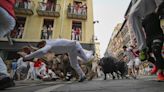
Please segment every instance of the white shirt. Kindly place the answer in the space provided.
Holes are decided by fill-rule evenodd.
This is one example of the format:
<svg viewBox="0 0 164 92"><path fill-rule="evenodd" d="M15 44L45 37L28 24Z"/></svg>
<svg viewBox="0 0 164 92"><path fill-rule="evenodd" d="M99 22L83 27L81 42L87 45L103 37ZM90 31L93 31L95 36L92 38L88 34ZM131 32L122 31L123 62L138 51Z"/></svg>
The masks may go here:
<svg viewBox="0 0 164 92"><path fill-rule="evenodd" d="M135 59L135 56L132 52L132 48L130 46L129 49L128 47L124 53L124 55L126 55L127 56L129 60L131 60Z"/></svg>
<svg viewBox="0 0 164 92"><path fill-rule="evenodd" d="M22 67L27 67L27 62L24 62L22 57L18 59L17 62L17 68Z"/></svg>
<svg viewBox="0 0 164 92"><path fill-rule="evenodd" d="M56 54L62 54L72 52L72 48L77 48L75 47L76 45L76 41L64 39L57 39L55 40L46 40L46 45L42 48L30 54L25 56L25 59L31 59L35 57L36 58L40 58L45 54L49 52L52 52Z"/></svg>
<svg viewBox="0 0 164 92"><path fill-rule="evenodd" d="M34 71L34 62L30 62L30 66L29 70L30 72Z"/></svg>

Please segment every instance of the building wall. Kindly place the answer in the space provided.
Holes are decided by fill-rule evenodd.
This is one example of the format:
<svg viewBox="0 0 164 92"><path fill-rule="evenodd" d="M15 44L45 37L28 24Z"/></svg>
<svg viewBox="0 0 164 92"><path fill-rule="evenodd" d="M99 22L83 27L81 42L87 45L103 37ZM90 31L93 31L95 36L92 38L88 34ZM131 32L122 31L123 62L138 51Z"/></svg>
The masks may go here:
<svg viewBox="0 0 164 92"><path fill-rule="evenodd" d="M95 50L94 45L95 44L93 38L94 33L93 16L93 4L92 0L57 0L57 4L59 4L61 8L59 12L61 16L57 17L39 16L37 12L38 7L39 3L37 3L43 0L32 0L35 6L34 5L33 11L33 15L21 14L16 13L16 16L19 17L26 17L26 19L24 27L24 31L22 37L23 38L14 38L14 45L12 45L12 46L8 44L7 38L1 38L0 41L0 53L2 53L2 55L0 54L1 57L3 55L7 57L10 54L6 54L9 52L9 53L14 51L14 52L18 51L21 47L26 46L28 45L27 41L28 42L34 46L37 45L35 44L41 40L41 32L43 25L44 19L50 19L54 20L53 32L52 39L62 38L71 39L72 25L72 21L80 21L82 24L82 40L80 40L81 45L82 43L83 48L90 50ZM68 5L70 2L73 6L73 2L75 1L79 1L87 4L87 17L86 19L68 18L67 15L67 11Z"/></svg>
<svg viewBox="0 0 164 92"><path fill-rule="evenodd" d="M98 58L102 57L100 55L100 42L95 42L95 56L96 54Z"/></svg>
<svg viewBox="0 0 164 92"><path fill-rule="evenodd" d="M122 42L122 40L121 31L119 34L118 32L120 29L122 25L120 22L119 25L118 23L114 29L113 34L112 32L112 36L108 45L107 50L108 53L116 57L118 52L120 51L120 46ZM107 56L109 56L108 54Z"/></svg>
<svg viewBox="0 0 164 92"><path fill-rule="evenodd" d="M131 35L129 30L128 29L126 25L126 22L125 25L121 30L120 28L122 27L117 25L115 28L116 30L116 27L118 31L117 35L113 36L111 39L107 48L107 52L109 53L113 53L111 54L119 59L122 57L123 49L122 48L125 44L127 46L131 45L130 42L131 44L130 35Z"/></svg>
<svg viewBox="0 0 164 92"><path fill-rule="evenodd" d="M38 7L38 2L42 0L31 0L33 1L35 5L34 10L34 14L32 15L21 15L16 14L16 16L25 17L26 17L26 21L24 29L24 33L23 34L22 39L18 39L18 41L31 41L36 42L40 40L41 36L41 32L43 24L43 20L46 19L53 19L54 21L53 34L52 38L55 39L60 37L62 38L71 39L72 23L72 21L81 21L82 23L82 38L81 42L84 43L91 43L93 42L92 38L93 38L94 31L93 26L93 4L92 0L57 0L57 4L59 4L61 6L60 15L59 17L48 17L38 16L36 10ZM73 6L73 1L79 1L87 4L87 18L86 20L78 19L73 19L67 18L67 8L69 3L71 3Z"/></svg>

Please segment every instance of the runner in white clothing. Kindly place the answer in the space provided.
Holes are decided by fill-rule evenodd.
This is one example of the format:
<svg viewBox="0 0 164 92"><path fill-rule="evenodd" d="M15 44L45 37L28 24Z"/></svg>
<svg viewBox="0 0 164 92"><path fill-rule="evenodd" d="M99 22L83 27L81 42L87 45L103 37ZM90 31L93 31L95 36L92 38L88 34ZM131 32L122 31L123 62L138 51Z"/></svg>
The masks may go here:
<svg viewBox="0 0 164 92"><path fill-rule="evenodd" d="M147 47L144 33L142 29L142 19L148 15L154 12L158 9L159 6L164 0L132 0L132 6L130 11L128 15L127 14L128 22L128 26L129 30L134 32L136 36L137 44L139 48L139 50L143 50L147 48L145 47Z"/></svg>
<svg viewBox="0 0 164 92"><path fill-rule="evenodd" d="M140 62L136 59L136 57L133 52L131 47L129 47L123 46L124 53L124 57L122 58L127 57L129 62L127 63L128 67L128 75L134 78L136 78L135 70L134 67L138 67Z"/></svg>
<svg viewBox="0 0 164 92"><path fill-rule="evenodd" d="M28 55L24 56L24 61L34 58L39 58L46 54L46 53L51 52L55 53L56 54L63 54L68 53L69 55L70 63L71 65L75 70L78 74L80 78L79 82L81 82L85 80L86 78L84 73L80 67L78 62L77 57L78 56L82 59L83 59L85 63L86 63L92 59L93 59L93 51L87 51L83 49L79 42L73 40L61 39L57 39L55 40L51 40L41 41L38 45L37 47L41 48L40 49Z"/></svg>
<svg viewBox="0 0 164 92"><path fill-rule="evenodd" d="M35 71L34 66L34 62L30 62L29 60L29 65L30 67L28 71L27 76L25 80L29 80L29 79L33 80L37 80Z"/></svg>
<svg viewBox="0 0 164 92"><path fill-rule="evenodd" d="M27 72L27 68L28 62L23 62L23 58L21 56L17 61L17 68L16 72L18 80L21 80L21 76L22 74L26 74Z"/></svg>

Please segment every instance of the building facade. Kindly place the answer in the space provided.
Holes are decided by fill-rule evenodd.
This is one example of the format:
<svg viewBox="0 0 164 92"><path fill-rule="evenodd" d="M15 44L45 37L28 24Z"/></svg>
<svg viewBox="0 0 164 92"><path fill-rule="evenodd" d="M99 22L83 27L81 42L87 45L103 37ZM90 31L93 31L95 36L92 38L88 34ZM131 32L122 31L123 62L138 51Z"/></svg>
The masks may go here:
<svg viewBox="0 0 164 92"><path fill-rule="evenodd" d="M114 56L118 58L119 59L121 59L123 55L123 51L122 48L124 45L128 46L132 45L137 47L137 43L135 35L132 31L128 30L127 25L127 20L126 16L127 16L130 10L133 3L134 2L130 2L130 3L124 16L125 16L125 19L121 26L117 31L117 34L112 36L109 43L107 48L106 53L108 52L109 53L114 53ZM160 22L161 26L161 27L163 30L164 32L164 16L161 16L161 24ZM114 29L114 33L113 31L114 35L116 33ZM116 27L115 30L117 27L116 25Z"/></svg>
<svg viewBox="0 0 164 92"><path fill-rule="evenodd" d="M102 57L100 55L100 42L96 41L95 42L95 54L97 57L98 58Z"/></svg>
<svg viewBox="0 0 164 92"><path fill-rule="evenodd" d="M76 40L80 42L84 48L90 50L94 50L94 42L93 37L94 33L93 16L93 4L92 0L28 0L16 0L15 8L16 18L16 24L15 29L11 32L10 36L14 41L14 45L10 46L6 38L1 38L0 41L0 53L9 57L6 53L13 53L20 49L21 47L26 46L29 44L35 45L40 41L43 39L52 39L63 38L72 40Z"/></svg>
<svg viewBox="0 0 164 92"><path fill-rule="evenodd" d="M115 26L117 27L115 27L113 32L111 38L107 47L106 55L104 56L108 56L113 55L111 56L117 57L117 53L120 52L120 48L122 45L123 44L119 44L123 42L122 33L118 33L122 25L122 23L120 23ZM110 55L108 55L109 53Z"/></svg>

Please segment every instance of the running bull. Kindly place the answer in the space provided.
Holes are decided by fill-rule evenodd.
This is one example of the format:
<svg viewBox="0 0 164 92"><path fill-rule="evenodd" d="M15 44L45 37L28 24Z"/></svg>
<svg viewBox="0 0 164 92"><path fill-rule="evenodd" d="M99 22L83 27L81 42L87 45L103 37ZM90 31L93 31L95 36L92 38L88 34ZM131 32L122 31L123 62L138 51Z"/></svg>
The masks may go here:
<svg viewBox="0 0 164 92"><path fill-rule="evenodd" d="M104 80L106 80L106 76L109 72L111 74L113 79L115 79L115 77L114 73L116 73L118 79L119 79L121 75L121 78L126 78L127 68L127 66L125 62L117 60L117 59L111 56L108 57L104 57L100 59L99 65L101 66L102 70L105 75Z"/></svg>

